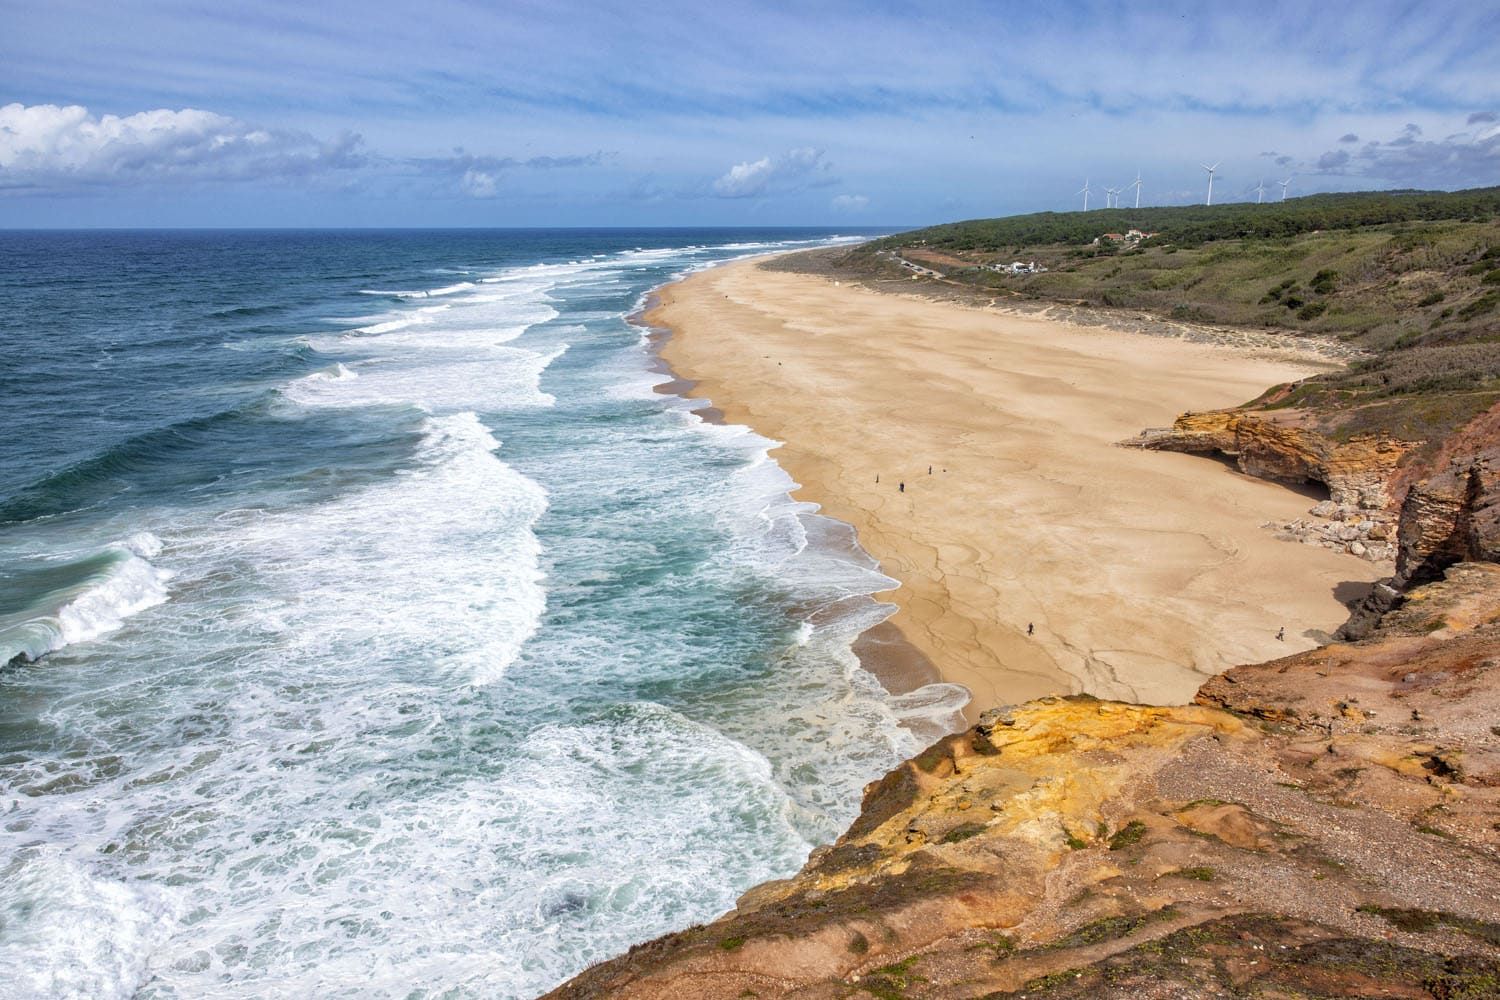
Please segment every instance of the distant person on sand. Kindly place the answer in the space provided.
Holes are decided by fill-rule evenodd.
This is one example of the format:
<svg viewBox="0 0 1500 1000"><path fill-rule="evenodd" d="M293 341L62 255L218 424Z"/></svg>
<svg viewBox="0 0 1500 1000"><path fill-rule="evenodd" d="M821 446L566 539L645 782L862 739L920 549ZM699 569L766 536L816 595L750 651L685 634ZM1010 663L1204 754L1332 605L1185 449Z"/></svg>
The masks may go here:
<svg viewBox="0 0 1500 1000"><path fill-rule="evenodd" d="M1027 635L1030 636L1034 634L1034 623L1028 623L1027 630Z"/></svg>
<svg viewBox="0 0 1500 1000"><path fill-rule="evenodd" d="M1281 627L1278 631L1276 635L1276 639L1280 641L1285 641L1285 628Z"/></svg>
<svg viewBox="0 0 1500 1000"><path fill-rule="evenodd" d="M900 492L904 493L904 481L899 483L899 487L898 487Z"/></svg>

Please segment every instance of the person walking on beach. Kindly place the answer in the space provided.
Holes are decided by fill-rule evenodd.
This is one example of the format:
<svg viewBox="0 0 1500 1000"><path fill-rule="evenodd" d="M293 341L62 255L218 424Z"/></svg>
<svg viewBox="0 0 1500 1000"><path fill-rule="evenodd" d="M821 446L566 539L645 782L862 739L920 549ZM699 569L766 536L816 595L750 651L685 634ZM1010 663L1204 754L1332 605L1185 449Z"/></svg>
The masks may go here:
<svg viewBox="0 0 1500 1000"><path fill-rule="evenodd" d="M1281 627L1278 631L1275 638L1279 641L1285 641L1285 628Z"/></svg>
<svg viewBox="0 0 1500 1000"><path fill-rule="evenodd" d="M899 483L899 487L898 487L900 492L904 493L904 481Z"/></svg>
<svg viewBox="0 0 1500 1000"><path fill-rule="evenodd" d="M1034 633L1034 623L1028 623L1027 630L1027 635L1031 637Z"/></svg>

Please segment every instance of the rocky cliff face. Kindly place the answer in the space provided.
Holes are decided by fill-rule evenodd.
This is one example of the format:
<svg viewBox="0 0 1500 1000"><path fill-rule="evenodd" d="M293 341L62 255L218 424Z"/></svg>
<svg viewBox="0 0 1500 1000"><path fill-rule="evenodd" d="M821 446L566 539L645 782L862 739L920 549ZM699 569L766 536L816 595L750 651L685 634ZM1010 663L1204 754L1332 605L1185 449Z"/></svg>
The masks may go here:
<svg viewBox="0 0 1500 1000"><path fill-rule="evenodd" d="M1225 410L1181 415L1169 431L1149 432L1126 444L1150 449L1202 453L1216 452L1234 458L1241 471L1257 477L1295 483L1316 482L1327 485L1332 502L1376 511L1390 506L1394 499L1390 489L1402 459L1420 444L1377 435L1358 435L1341 442L1302 424L1297 411L1265 411Z"/></svg>
<svg viewBox="0 0 1500 1000"><path fill-rule="evenodd" d="M1408 490L1401 509L1397 541L1397 583L1403 584L1435 578L1447 566L1463 560L1500 560L1500 445L1452 461L1448 467L1430 478L1417 483Z"/></svg>
<svg viewBox="0 0 1500 1000"><path fill-rule="evenodd" d="M867 789L860 818L836 844L816 851L798 876L748 892L736 910L715 922L639 946L553 991L554 998L645 997L953 998L1006 997L1394 996L1443 998L1500 996L1500 597L1500 565L1465 563L1411 593L1370 638L1232 671L1204 685L1197 704L1169 709L1055 697L987 714L975 728L943 740Z"/></svg>
<svg viewBox="0 0 1500 1000"><path fill-rule="evenodd" d="M1439 578L1447 567L1463 561L1500 560L1500 405L1479 414L1451 436L1431 445L1369 434L1338 441L1315 428L1295 410L1239 409L1182 414L1170 429L1150 431L1121 444L1155 450L1221 454L1232 457L1244 473L1287 482L1320 482L1328 487L1331 499L1310 509L1310 517L1285 524L1266 524L1286 540L1331 546L1378 562L1394 559L1394 574L1356 607L1338 635L1345 640L1367 636L1384 614L1398 605L1409 587Z"/></svg>

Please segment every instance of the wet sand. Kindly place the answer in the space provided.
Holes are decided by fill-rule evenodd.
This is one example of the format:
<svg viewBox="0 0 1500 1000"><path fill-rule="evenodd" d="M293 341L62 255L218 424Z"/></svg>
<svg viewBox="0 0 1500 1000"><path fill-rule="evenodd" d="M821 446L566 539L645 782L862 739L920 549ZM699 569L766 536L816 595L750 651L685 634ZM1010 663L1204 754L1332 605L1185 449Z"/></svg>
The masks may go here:
<svg viewBox="0 0 1500 1000"><path fill-rule="evenodd" d="M1318 371L1325 363L1307 354L1277 354L1144 336L889 294L741 262L690 277L661 291L645 319L672 332L660 349L683 391L712 401L713 417L744 424L785 444L773 454L801 486L795 496L854 526L860 542L902 586L882 596L900 608L880 636L863 638L864 654L900 662L900 634L943 675L974 693L970 714L1048 693L1077 693L1155 703L1187 701L1207 675L1311 647L1346 618L1345 600L1385 572L1356 557L1278 541L1260 524L1301 515L1314 500L1286 487L1246 477L1211 459L1116 447L1144 427L1167 425L1177 413L1243 403L1272 384Z"/></svg>

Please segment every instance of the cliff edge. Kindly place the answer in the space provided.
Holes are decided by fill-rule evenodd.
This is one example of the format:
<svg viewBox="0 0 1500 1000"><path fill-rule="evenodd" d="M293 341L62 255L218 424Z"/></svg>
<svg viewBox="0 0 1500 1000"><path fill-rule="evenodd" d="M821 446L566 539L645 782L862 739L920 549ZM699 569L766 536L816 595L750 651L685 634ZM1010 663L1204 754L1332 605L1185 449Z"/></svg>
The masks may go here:
<svg viewBox="0 0 1500 1000"><path fill-rule="evenodd" d="M1194 705L1160 708L1076 698L1048 698L988 714L970 730L942 740L867 789L860 816L837 844L816 850L797 877L754 888L723 918L634 948L557 988L550 998L796 998L1161 997L1235 996L1480 998L1500 996L1500 574L1496 564L1462 562L1413 592L1366 638L1231 671L1205 684Z"/></svg>

